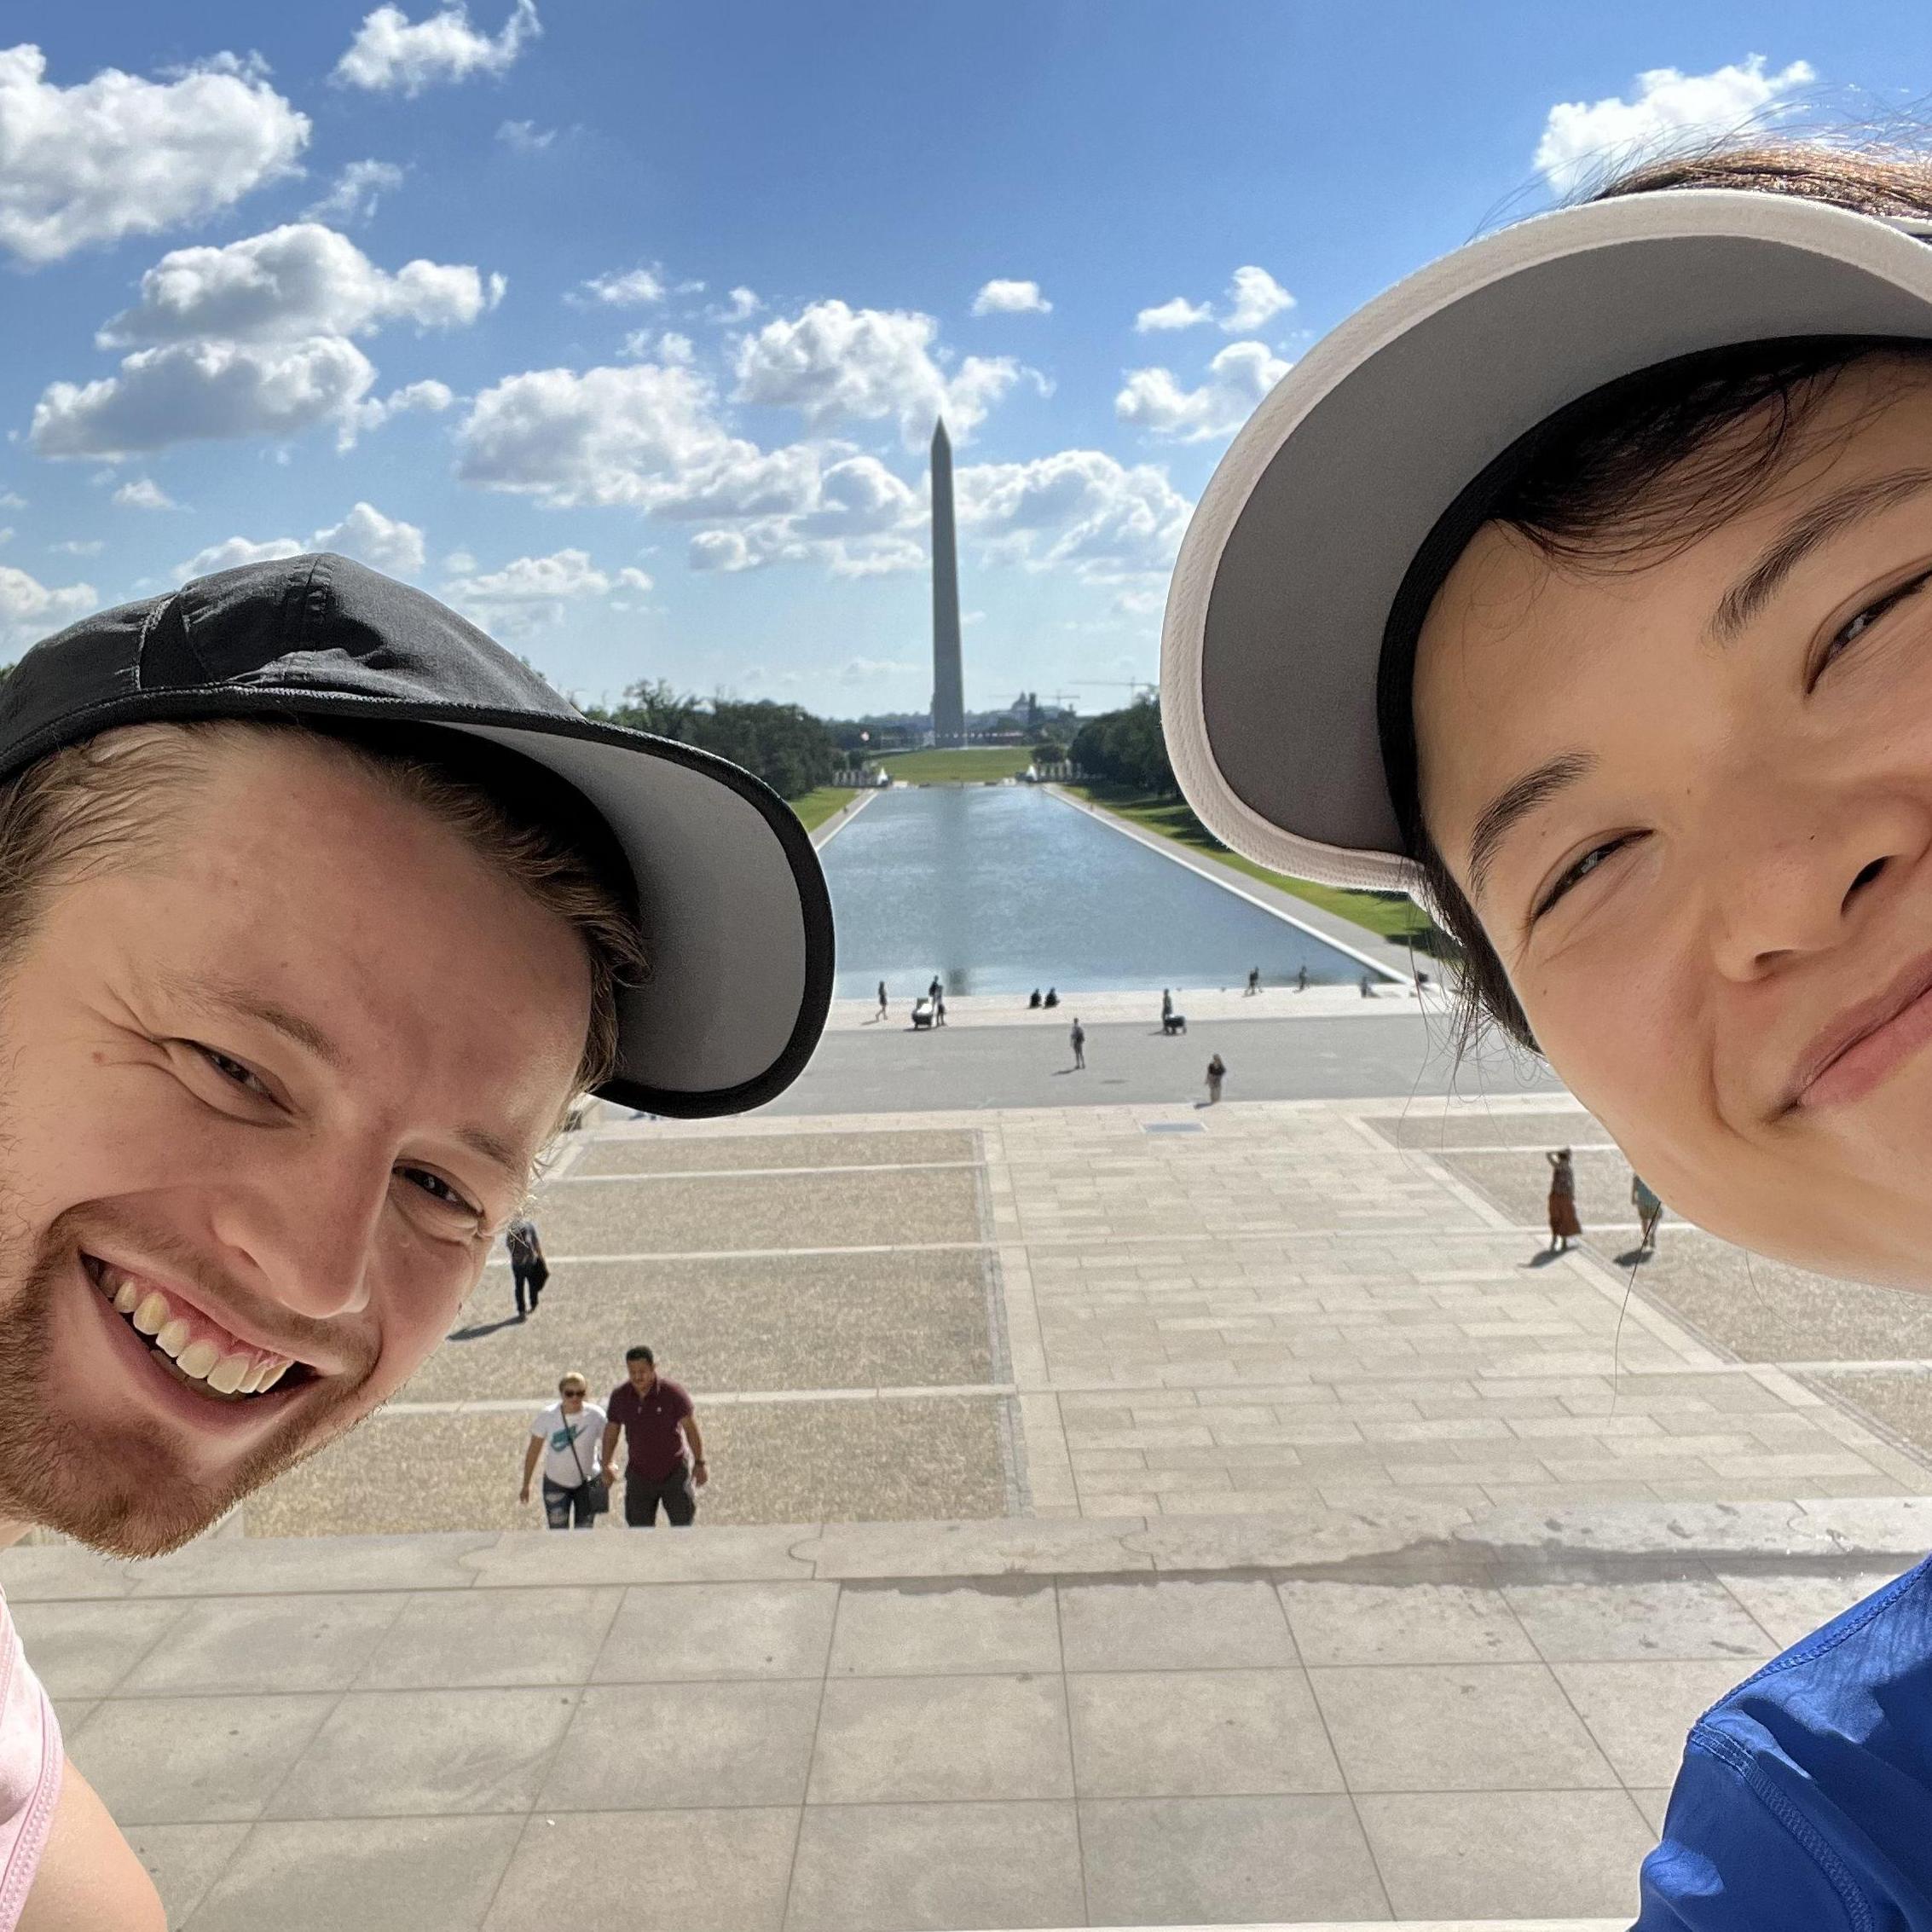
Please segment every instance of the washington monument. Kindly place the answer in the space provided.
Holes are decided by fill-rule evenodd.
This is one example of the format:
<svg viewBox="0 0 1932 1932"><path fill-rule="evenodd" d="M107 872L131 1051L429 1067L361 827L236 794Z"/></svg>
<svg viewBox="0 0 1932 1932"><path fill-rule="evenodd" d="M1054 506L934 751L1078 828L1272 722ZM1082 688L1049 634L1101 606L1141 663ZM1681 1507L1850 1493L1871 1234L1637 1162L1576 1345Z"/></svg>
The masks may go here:
<svg viewBox="0 0 1932 1932"><path fill-rule="evenodd" d="M949 438L942 419L937 422L931 445L934 674L932 718L934 743L936 747L959 747L965 741L959 607L952 455Z"/></svg>

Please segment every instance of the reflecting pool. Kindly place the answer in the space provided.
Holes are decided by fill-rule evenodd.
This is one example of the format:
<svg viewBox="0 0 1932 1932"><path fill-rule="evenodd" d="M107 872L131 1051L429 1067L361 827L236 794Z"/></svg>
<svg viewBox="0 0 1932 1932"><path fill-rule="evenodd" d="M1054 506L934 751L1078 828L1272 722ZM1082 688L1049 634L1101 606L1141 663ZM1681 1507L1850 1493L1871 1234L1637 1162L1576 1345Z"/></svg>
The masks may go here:
<svg viewBox="0 0 1932 1932"><path fill-rule="evenodd" d="M830 840L822 854L834 904L838 940L838 997L870 998L882 978L899 998L938 975L950 993L1026 994L1036 986L1068 992L1238 986L1255 965L1269 984L1291 982L1304 965L1311 982L1353 982L1364 969L1343 952L1041 790L1009 786L899 788L880 795Z"/></svg>

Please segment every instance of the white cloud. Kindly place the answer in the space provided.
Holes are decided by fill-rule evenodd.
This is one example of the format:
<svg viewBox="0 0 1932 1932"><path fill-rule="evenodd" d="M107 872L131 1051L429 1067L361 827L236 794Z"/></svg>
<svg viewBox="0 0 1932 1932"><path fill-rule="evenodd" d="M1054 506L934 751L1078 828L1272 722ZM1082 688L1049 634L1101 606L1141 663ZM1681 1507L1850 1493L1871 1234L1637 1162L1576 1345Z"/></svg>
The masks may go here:
<svg viewBox="0 0 1932 1932"><path fill-rule="evenodd" d="M540 130L533 120L504 120L498 127L495 138L516 153L529 154L539 153L549 148L555 140L557 130Z"/></svg>
<svg viewBox="0 0 1932 1932"><path fill-rule="evenodd" d="M652 269L641 267L627 271L609 273L584 281L567 298L581 305L638 306L657 304L663 299L665 292L661 275Z"/></svg>
<svg viewBox="0 0 1932 1932"><path fill-rule="evenodd" d="M501 278L483 276L474 266L411 260L392 275L378 267L347 237L317 223L303 221L219 246L201 246L173 250L142 275L136 304L112 319L97 334L101 347L115 347L215 337L230 342L292 341L306 337L366 335L398 320L424 329L467 326L501 298Z"/></svg>
<svg viewBox="0 0 1932 1932"><path fill-rule="evenodd" d="M349 420L373 383L376 372L362 351L344 338L324 336L292 343L254 344L201 339L139 350L124 360L117 375L80 385L56 381L45 390L33 413L30 440L42 456L118 458L191 440L291 436L327 419Z"/></svg>
<svg viewBox="0 0 1932 1932"><path fill-rule="evenodd" d="M729 290L726 304L711 311L711 319L727 326L735 326L743 323L763 307L763 304L754 290L741 285ZM704 285L699 282L692 285L680 285L680 293L686 286L696 292L702 292Z"/></svg>
<svg viewBox="0 0 1932 1932"><path fill-rule="evenodd" d="M689 336L673 331L665 331L657 339L655 352L659 360L668 363L691 367L695 362L695 346ZM628 350L637 340L635 335L626 339ZM633 353L645 354L642 350L633 350Z"/></svg>
<svg viewBox="0 0 1932 1932"><path fill-rule="evenodd" d="M476 74L500 75L512 65L527 43L542 32L533 0L518 0L501 32L492 37L471 26L463 4L453 6L414 24L395 4L382 5L367 15L332 75L338 83L373 90L400 90L411 98L432 84L462 81Z"/></svg>
<svg viewBox="0 0 1932 1932"><path fill-rule="evenodd" d="M402 185L404 171L396 165L373 159L350 162L341 171L327 194L303 211L303 219L347 223L367 221L375 215L382 196Z"/></svg>
<svg viewBox="0 0 1932 1932"><path fill-rule="evenodd" d="M112 500L115 505L147 511L174 510L181 507L152 479L144 477L128 481L114 491Z"/></svg>
<svg viewBox="0 0 1932 1932"><path fill-rule="evenodd" d="M238 535L208 547L174 568L177 582L249 564L287 558L316 551L333 551L351 556L392 575L410 576L421 570L425 558L425 535L418 526L387 516L367 502L358 500L336 525L316 531L305 543L290 536L257 541Z"/></svg>
<svg viewBox="0 0 1932 1932"><path fill-rule="evenodd" d="M402 409L446 409L454 399L447 385L431 379L411 384L379 402L370 397L376 369L350 338L402 320L421 329L465 326L501 298L503 281L470 267L414 260L392 275L376 267L351 241L320 224L296 223L228 245L172 251L143 276L137 304L108 322L97 337L103 347L143 344L123 360L116 374L82 385L58 381L47 388L34 412L31 439L41 455L117 458L186 440L292 436L324 421L334 421L344 446Z"/></svg>
<svg viewBox="0 0 1932 1932"><path fill-rule="evenodd" d="M367 501L358 500L335 527L315 532L310 548L339 552L359 558L373 567L396 576L409 576L423 570L425 554L424 532L419 526L385 515Z"/></svg>
<svg viewBox="0 0 1932 1932"><path fill-rule="evenodd" d="M762 560L753 555L746 536L738 529L717 529L695 532L690 541L688 555L691 568L695 571L730 573L755 567Z"/></svg>
<svg viewBox="0 0 1932 1932"><path fill-rule="evenodd" d="M0 509L21 509L28 506L27 500L10 489L0 490Z"/></svg>
<svg viewBox="0 0 1932 1932"><path fill-rule="evenodd" d="M304 553L304 546L292 537L257 541L237 535L205 547L174 568L174 576L179 582L252 564L289 558Z"/></svg>
<svg viewBox="0 0 1932 1932"><path fill-rule="evenodd" d="M1815 71L1802 59L1768 74L1763 55L1752 55L1744 61L1694 76L1668 67L1639 73L1634 100L1610 96L1591 104L1575 101L1551 107L1533 162L1557 195L1569 196L1608 172L1635 162L1737 136L1774 117L1795 92L1815 82Z"/></svg>
<svg viewBox="0 0 1932 1932"><path fill-rule="evenodd" d="M98 555L105 547L104 540L97 538L85 540L72 539L54 542L49 546L49 549L57 553L79 557Z"/></svg>
<svg viewBox="0 0 1932 1932"><path fill-rule="evenodd" d="M1264 327L1274 315L1295 305L1295 298L1264 269L1249 264L1237 269L1230 281L1228 307L1220 319L1220 327L1229 333L1249 334Z"/></svg>
<svg viewBox="0 0 1932 1932"><path fill-rule="evenodd" d="M931 353L939 329L933 317L915 312L853 309L840 299L812 304L794 320L775 320L738 343L735 400L796 408L813 425L841 419L865 420L895 416L906 448L919 448L929 437L935 418L944 414L957 440L963 441L1016 379L1021 369L1011 358L966 357L949 376Z"/></svg>
<svg viewBox="0 0 1932 1932"><path fill-rule="evenodd" d="M94 587L83 581L63 587L46 587L21 569L0 564L0 642L10 646L26 644L50 633L98 606L99 599Z"/></svg>
<svg viewBox="0 0 1932 1932"><path fill-rule="evenodd" d="M726 431L715 415L712 387L696 370L675 364L645 362L621 367L531 371L507 378L479 394L457 433L459 477L481 487L533 495L552 505L620 504L674 516L755 515L807 506L816 486L818 462L811 451L796 447L768 454Z"/></svg>
<svg viewBox="0 0 1932 1932"><path fill-rule="evenodd" d="M1137 315L1135 327L1137 333L1182 330L1212 321L1214 313L1210 304L1190 304L1184 297L1177 296L1166 303L1143 309Z"/></svg>
<svg viewBox="0 0 1932 1932"><path fill-rule="evenodd" d="M31 263L53 262L82 246L161 229L229 206L253 188L290 172L309 138L311 124L254 72L217 61L156 83L108 67L81 84L64 89L45 82L45 58L37 46L24 44L0 49L0 244Z"/></svg>
<svg viewBox="0 0 1932 1932"><path fill-rule="evenodd" d="M1038 282L1031 281L994 279L984 284L973 299L970 313L976 317L992 313L1050 313L1053 304L1043 297Z"/></svg>
<svg viewBox="0 0 1932 1932"><path fill-rule="evenodd" d="M586 599L607 597L622 587L647 593L653 584L647 573L628 566L610 574L595 566L584 550L568 548L544 556L522 556L494 571L476 571L450 578L441 587L440 595L488 627L517 635L560 620L567 604Z"/></svg>
<svg viewBox="0 0 1932 1932"><path fill-rule="evenodd" d="M874 456L856 454L841 456L819 470L810 505L792 512L755 517L737 528L700 530L691 540L688 559L694 570L732 571L779 563L822 564L837 576L860 577L924 568L928 558L922 536L926 518L921 497Z"/></svg>
<svg viewBox="0 0 1932 1932"><path fill-rule="evenodd" d="M1122 465L1111 456L1095 450L1068 450L1026 462L967 466L955 474L961 526L983 543L992 558L1042 569L1061 568L1088 581L1116 582L1170 569L1191 508L1159 466Z"/></svg>
<svg viewBox="0 0 1932 1932"><path fill-rule="evenodd" d="M1250 341L1230 344L1212 358L1206 383L1194 390L1184 390L1169 368L1157 367L1131 371L1115 400L1116 416L1157 435L1191 442L1232 434L1287 373L1291 364L1274 355L1265 344Z"/></svg>

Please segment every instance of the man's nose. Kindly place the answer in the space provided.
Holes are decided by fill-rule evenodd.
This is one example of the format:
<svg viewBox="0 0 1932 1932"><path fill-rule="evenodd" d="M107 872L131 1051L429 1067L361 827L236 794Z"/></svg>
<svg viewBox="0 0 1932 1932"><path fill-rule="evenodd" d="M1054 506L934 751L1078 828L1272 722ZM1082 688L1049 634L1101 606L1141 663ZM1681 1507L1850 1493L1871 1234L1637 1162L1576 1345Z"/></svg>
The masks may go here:
<svg viewBox="0 0 1932 1932"><path fill-rule="evenodd" d="M1884 901L1932 843L1932 813L1900 796L1822 798L1773 781L1727 802L1714 817L1722 846L1713 870L1714 944L1720 969L1728 978L1748 982L1846 940Z"/></svg>
<svg viewBox="0 0 1932 1932"><path fill-rule="evenodd" d="M360 1311L368 1303L372 1269L391 1184L391 1162L364 1150L324 1160L292 1150L292 1156L228 1196L216 1214L214 1231L231 1257L244 1262L258 1292L296 1314L318 1321Z"/></svg>

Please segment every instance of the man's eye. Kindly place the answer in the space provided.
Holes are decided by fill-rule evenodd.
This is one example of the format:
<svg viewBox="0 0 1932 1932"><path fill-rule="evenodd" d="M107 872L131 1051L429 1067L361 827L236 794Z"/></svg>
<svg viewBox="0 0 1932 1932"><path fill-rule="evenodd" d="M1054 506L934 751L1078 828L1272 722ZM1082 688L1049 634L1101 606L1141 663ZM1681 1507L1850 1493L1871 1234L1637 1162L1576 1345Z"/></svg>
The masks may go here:
<svg viewBox="0 0 1932 1932"><path fill-rule="evenodd" d="M268 1090L259 1077L243 1063L222 1052L200 1043L191 1043L198 1053L228 1081L252 1093L268 1096Z"/></svg>
<svg viewBox="0 0 1932 1932"><path fill-rule="evenodd" d="M437 1201L481 1219L482 1211L463 1196L443 1177L430 1171L414 1167L403 1167L396 1171L414 1186Z"/></svg>

